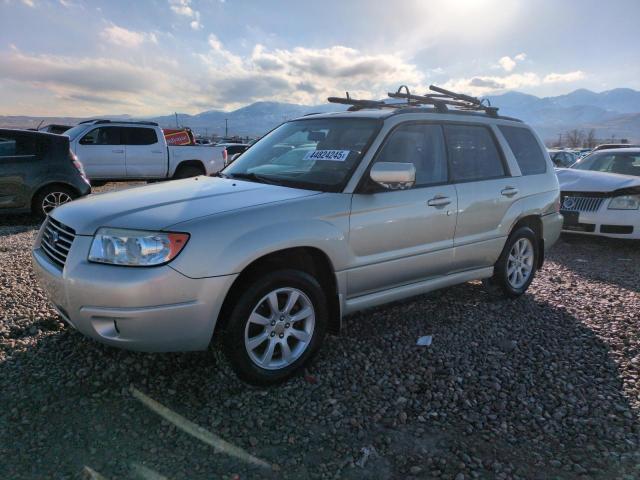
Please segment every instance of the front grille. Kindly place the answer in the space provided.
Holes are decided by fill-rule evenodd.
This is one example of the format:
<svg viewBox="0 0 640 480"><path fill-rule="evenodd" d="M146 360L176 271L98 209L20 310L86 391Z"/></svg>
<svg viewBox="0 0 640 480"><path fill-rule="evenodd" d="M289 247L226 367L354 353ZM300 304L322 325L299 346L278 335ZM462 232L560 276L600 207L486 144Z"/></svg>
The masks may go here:
<svg viewBox="0 0 640 480"><path fill-rule="evenodd" d="M41 242L41 248L50 260L62 268L65 264L68 254L75 237L75 231L71 228L57 221L50 217L47 217Z"/></svg>
<svg viewBox="0 0 640 480"><path fill-rule="evenodd" d="M568 195L563 197L561 206L561 210L567 211L588 212L595 212L600 208L605 199L606 198L600 197L573 196Z"/></svg>

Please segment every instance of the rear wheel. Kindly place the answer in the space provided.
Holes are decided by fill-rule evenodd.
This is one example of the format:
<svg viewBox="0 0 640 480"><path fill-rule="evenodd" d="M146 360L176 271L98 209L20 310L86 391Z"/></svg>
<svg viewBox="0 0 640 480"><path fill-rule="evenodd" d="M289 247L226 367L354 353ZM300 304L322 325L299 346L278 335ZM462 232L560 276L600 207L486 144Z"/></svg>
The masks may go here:
<svg viewBox="0 0 640 480"><path fill-rule="evenodd" d="M51 185L53 186L48 186L39 191L34 198L32 206L32 213L40 218L43 218L59 206L69 202L78 197L77 192L70 188L62 185Z"/></svg>
<svg viewBox="0 0 640 480"><path fill-rule="evenodd" d="M186 165L178 167L174 174L173 179L181 179L193 177L205 174L204 170L200 167L193 165Z"/></svg>
<svg viewBox="0 0 640 480"><path fill-rule="evenodd" d="M517 297L525 293L534 278L537 268L539 256L538 247L539 243L535 234L529 227L520 227L510 235L500 256L494 267L494 274L492 278L482 281L490 291L495 291L511 298Z"/></svg>
<svg viewBox="0 0 640 480"><path fill-rule="evenodd" d="M328 318L326 297L319 283L307 273L295 270L281 270L261 276L251 283L237 301L230 315L223 337L225 353L237 375L243 380L256 385L267 385L284 381L310 360L317 351L324 337Z"/></svg>

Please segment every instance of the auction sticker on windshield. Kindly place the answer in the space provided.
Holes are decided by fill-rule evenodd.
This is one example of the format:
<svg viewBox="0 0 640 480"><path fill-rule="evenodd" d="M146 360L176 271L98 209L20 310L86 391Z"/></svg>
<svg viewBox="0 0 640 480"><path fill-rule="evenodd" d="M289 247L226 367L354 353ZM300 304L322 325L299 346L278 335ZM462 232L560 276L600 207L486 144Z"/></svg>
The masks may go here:
<svg viewBox="0 0 640 480"><path fill-rule="evenodd" d="M345 161L350 153L350 150L317 150L308 152L305 156L303 160L318 160L341 161Z"/></svg>

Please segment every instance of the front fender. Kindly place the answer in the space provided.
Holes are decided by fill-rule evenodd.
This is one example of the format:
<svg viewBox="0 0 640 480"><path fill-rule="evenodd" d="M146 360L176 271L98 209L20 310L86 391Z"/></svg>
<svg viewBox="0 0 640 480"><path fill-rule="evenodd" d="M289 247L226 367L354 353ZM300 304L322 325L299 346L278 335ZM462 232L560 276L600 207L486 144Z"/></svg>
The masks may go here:
<svg viewBox="0 0 640 480"><path fill-rule="evenodd" d="M201 219L178 226L174 230L187 231L191 236L184 252L170 264L174 269L191 278L200 278L241 273L252 262L268 254L285 249L297 247L314 247L325 253L331 261L336 271L346 268L350 258L347 237L348 233L350 196L342 194L317 196L303 201L268 206Z"/></svg>

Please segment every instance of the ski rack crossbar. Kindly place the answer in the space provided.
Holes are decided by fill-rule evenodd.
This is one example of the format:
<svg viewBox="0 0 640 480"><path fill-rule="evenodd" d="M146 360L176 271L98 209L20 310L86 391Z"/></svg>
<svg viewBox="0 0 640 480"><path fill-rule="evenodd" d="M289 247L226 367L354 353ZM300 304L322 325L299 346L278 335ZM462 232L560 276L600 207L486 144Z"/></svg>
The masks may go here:
<svg viewBox="0 0 640 480"><path fill-rule="evenodd" d="M435 93L424 95L419 95L411 94L407 86L403 85L398 88L397 92L389 92L388 97L396 99L403 99L407 101L406 103L388 103L378 100L364 100L350 98L348 91L345 97L329 97L328 102L350 105L349 111L353 111L368 108L384 108L399 109L409 107L415 107L427 105L433 106L438 112L443 113L449 111L448 106L453 106L457 110L483 112L490 116L497 117L498 107L492 107L487 99L480 99L467 95L457 93L432 85L428 88Z"/></svg>

